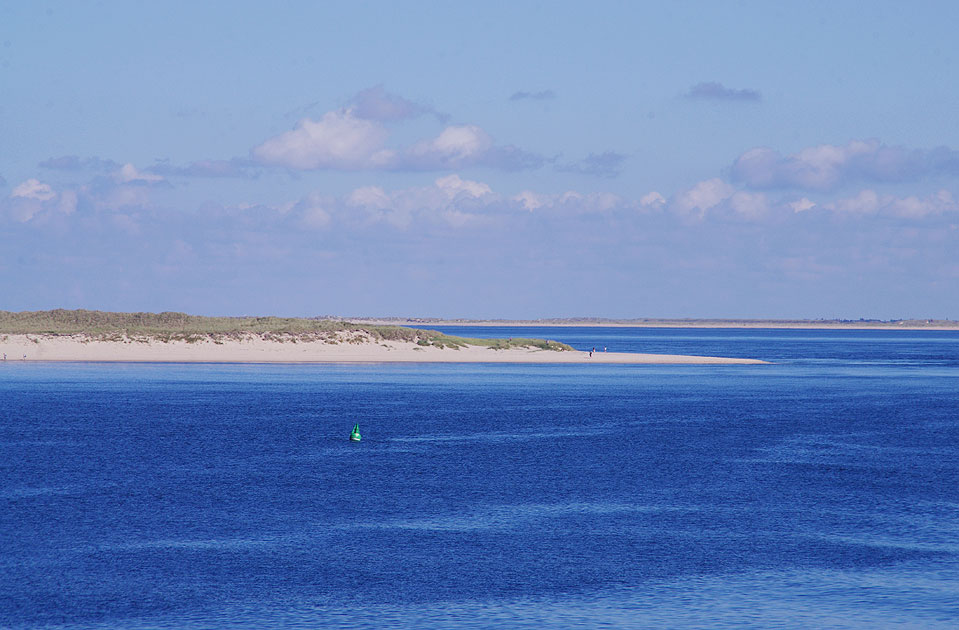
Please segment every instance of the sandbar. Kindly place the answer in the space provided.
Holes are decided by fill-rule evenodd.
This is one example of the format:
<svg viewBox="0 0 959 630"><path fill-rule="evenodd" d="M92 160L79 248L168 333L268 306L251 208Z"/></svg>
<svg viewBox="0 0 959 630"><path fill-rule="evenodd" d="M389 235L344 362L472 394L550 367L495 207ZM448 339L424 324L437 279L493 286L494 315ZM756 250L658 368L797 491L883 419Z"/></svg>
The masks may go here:
<svg viewBox="0 0 959 630"><path fill-rule="evenodd" d="M0 334L0 353L6 353L6 361L134 362L235 363L379 363L384 362L441 363L645 364L727 365L762 364L767 362L754 359L680 355L608 352L555 351L536 348L494 349L487 347L442 348L401 341L370 341L361 343L293 340L278 341L252 335L239 339L205 339L191 342L179 340L169 341L142 339L100 340L80 335Z"/></svg>

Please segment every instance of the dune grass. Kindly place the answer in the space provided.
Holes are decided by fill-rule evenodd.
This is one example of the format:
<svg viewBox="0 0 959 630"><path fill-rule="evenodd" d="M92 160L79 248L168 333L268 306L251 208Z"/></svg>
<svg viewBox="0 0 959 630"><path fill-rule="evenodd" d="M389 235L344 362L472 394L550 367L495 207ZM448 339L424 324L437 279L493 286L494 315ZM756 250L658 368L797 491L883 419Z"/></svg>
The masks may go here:
<svg viewBox="0 0 959 630"><path fill-rule="evenodd" d="M495 350L513 348L536 348L559 351L573 350L568 344L538 339L476 339L447 335L438 331L410 328L399 326L358 324L343 320L302 318L256 317L207 317L175 312L149 313L122 313L98 311L57 309L45 311L0 312L0 334L53 335L72 335L94 340L188 342L237 340L254 336L278 342L322 341L328 343L361 343L394 341L411 342L423 346L457 349L468 346L484 346Z"/></svg>

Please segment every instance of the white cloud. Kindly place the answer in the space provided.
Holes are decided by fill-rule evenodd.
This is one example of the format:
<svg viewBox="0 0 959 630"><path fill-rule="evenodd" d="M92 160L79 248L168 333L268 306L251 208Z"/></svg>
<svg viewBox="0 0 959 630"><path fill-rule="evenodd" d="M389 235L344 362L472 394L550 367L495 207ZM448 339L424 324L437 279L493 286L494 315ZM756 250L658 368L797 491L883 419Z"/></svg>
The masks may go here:
<svg viewBox="0 0 959 630"><path fill-rule="evenodd" d="M549 203L548 197L531 191L523 191L511 198L514 201L518 203L524 208L530 212L532 212L540 208Z"/></svg>
<svg viewBox="0 0 959 630"><path fill-rule="evenodd" d="M789 203L788 205L795 213L799 213L807 211L817 206L818 205L805 197Z"/></svg>
<svg viewBox="0 0 959 630"><path fill-rule="evenodd" d="M25 223L53 217L59 215L70 215L76 211L78 200L77 193L72 190L66 190L58 193L51 186L36 179L27 179L14 188L9 197L0 204L0 212L6 214L16 222Z"/></svg>
<svg viewBox="0 0 959 630"><path fill-rule="evenodd" d="M303 220L305 225L312 228L324 228L329 226L332 220L330 214L323 208L319 206L314 206L305 210L303 214Z"/></svg>
<svg viewBox="0 0 959 630"><path fill-rule="evenodd" d="M640 205L644 208L662 208L666 203L666 199L659 192L653 191L643 196L640 200Z"/></svg>
<svg viewBox="0 0 959 630"><path fill-rule="evenodd" d="M388 166L393 160L393 153L383 148L388 134L386 130L380 123L355 117L350 110L327 112L318 122L305 117L293 130L270 139L253 149L253 156L262 163L304 170L320 169L324 168L350 170L374 168Z"/></svg>
<svg viewBox="0 0 959 630"><path fill-rule="evenodd" d="M768 214L773 206L765 194L739 190L721 179L714 178L697 183L691 188L675 195L669 205L670 210L683 218L702 220L708 215L727 216L737 216L744 219L757 220ZM641 202L647 201L651 204L658 203L662 198L659 194L650 193Z"/></svg>
<svg viewBox="0 0 959 630"><path fill-rule="evenodd" d="M879 214L907 219L920 219L935 215L959 212L959 206L949 191L941 190L934 194L924 197L911 196L903 198L887 195L880 195L871 189L861 190L855 197L841 199L824 205L825 209L835 212L850 215L866 215Z"/></svg>
<svg viewBox="0 0 959 630"><path fill-rule="evenodd" d="M612 193L603 192L584 194L573 190L558 194L550 194L538 193L526 190L511 197L510 201L518 207L529 212L547 210L554 214L572 215L605 212L619 208L633 207L635 205Z"/></svg>
<svg viewBox="0 0 959 630"><path fill-rule="evenodd" d="M926 176L959 174L959 152L943 147L932 149L908 149L904 147L889 147L874 139L850 141L844 145L826 144L805 148L794 154L785 156L770 148L754 148L741 155L732 166L732 178L752 188L790 188L820 191L832 190L857 181L876 182L895 182L913 180Z"/></svg>
<svg viewBox="0 0 959 630"><path fill-rule="evenodd" d="M435 185L442 190L452 199L461 194L467 195L471 197L477 198L492 194L492 190L487 184L468 180L462 180L456 173L448 176L440 178L435 181Z"/></svg>
<svg viewBox="0 0 959 630"><path fill-rule="evenodd" d="M131 163L126 163L115 173L115 178L122 183L143 183L152 184L166 181L162 176L154 174L140 172Z"/></svg>
<svg viewBox="0 0 959 630"><path fill-rule="evenodd" d="M488 134L476 125L464 125L462 126L448 126L435 138L415 144L407 151L407 156L410 161L421 168L436 169L454 168L478 161L493 145L492 141Z"/></svg>
<svg viewBox="0 0 959 630"><path fill-rule="evenodd" d="M502 207L503 199L485 183L463 178L456 174L435 179L431 185L401 189L389 192L373 185L355 189L338 202L331 199L324 201L324 210L335 217L341 212L345 221L366 225L382 222L400 228L406 228L415 221L441 222L458 228L485 222ZM302 212L306 204L304 199L296 203Z"/></svg>
<svg viewBox="0 0 959 630"><path fill-rule="evenodd" d="M464 179L454 174L439 178L430 186L400 190L393 193L391 197L393 203L391 209L408 223L415 218L428 221L439 219L454 227L462 227L483 221L482 215L487 214L491 207L500 202L500 197L485 183Z"/></svg>
<svg viewBox="0 0 959 630"><path fill-rule="evenodd" d="M347 198L346 203L351 206L381 209L388 208L391 204L391 199L381 188L374 186L369 186L354 190Z"/></svg>
<svg viewBox="0 0 959 630"><path fill-rule="evenodd" d="M57 195L48 184L43 183L36 179L27 179L12 190L11 197L17 198L32 199L41 201L45 201L53 199Z"/></svg>
<svg viewBox="0 0 959 630"><path fill-rule="evenodd" d="M941 190L939 192L923 199L913 196L897 199L892 199L888 204L889 211L893 214L905 218L920 218L930 215L959 211L959 206L949 191Z"/></svg>
<svg viewBox="0 0 959 630"><path fill-rule="evenodd" d="M299 215L300 221L305 227L315 229L320 229L329 227L332 222L333 218L330 210L335 206L336 202L334 199L330 199L318 193L311 193L300 200L294 205L293 210Z"/></svg>
<svg viewBox="0 0 959 630"><path fill-rule="evenodd" d="M731 185L718 178L714 178L700 182L690 189L680 193L673 199L672 208L679 213L685 215L697 214L698 218L703 218L707 212L731 197L736 191Z"/></svg>
<svg viewBox="0 0 959 630"><path fill-rule="evenodd" d="M318 122L306 117L292 130L271 138L251 150L252 158L260 164L303 170L367 170L422 171L455 169L473 166L484 166L513 171L541 167L544 161L542 157L509 145L497 146L483 129L475 125L449 125L435 137L417 142L405 148L388 148L389 132L380 120L402 118L403 103L384 101L374 94L367 110L362 118L355 109L350 108L326 113Z"/></svg>

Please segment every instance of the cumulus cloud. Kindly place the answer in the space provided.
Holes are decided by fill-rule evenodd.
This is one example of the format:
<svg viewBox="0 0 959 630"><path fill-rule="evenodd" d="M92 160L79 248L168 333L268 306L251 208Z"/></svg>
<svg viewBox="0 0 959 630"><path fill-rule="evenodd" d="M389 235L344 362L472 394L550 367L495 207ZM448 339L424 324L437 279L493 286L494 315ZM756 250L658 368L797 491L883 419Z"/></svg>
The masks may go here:
<svg viewBox="0 0 959 630"><path fill-rule="evenodd" d="M737 89L729 88L718 82L701 82L691 87L685 96L690 99L713 100L729 101L752 102L756 102L761 100L761 93L753 89Z"/></svg>
<svg viewBox="0 0 959 630"><path fill-rule="evenodd" d="M738 190L718 177L700 182L691 188L676 194L670 205L670 209L682 217L702 220L709 214L723 213L754 220L761 218L771 210L771 204L765 194Z"/></svg>
<svg viewBox="0 0 959 630"><path fill-rule="evenodd" d="M346 199L347 205L355 207L364 207L379 210L388 208L392 202L391 198L382 188L375 186L368 186L354 189Z"/></svg>
<svg viewBox="0 0 959 630"><path fill-rule="evenodd" d="M429 168L449 168L469 162L475 162L493 146L492 140L487 133L476 125L448 126L435 138L417 143L410 148L407 154L409 159L414 163L423 165Z"/></svg>
<svg viewBox="0 0 959 630"><path fill-rule="evenodd" d="M6 199L0 199L0 213L20 223L42 224L57 218L64 218L74 214L81 208L94 212L105 211L112 214L146 210L152 207L154 200L152 193L158 188L165 188L171 186L163 177L139 171L131 164L125 164L109 175L97 175L86 183L75 187L57 187L34 178L28 179L17 185ZM122 223L131 224L132 218L128 220L112 216L106 220L118 225Z"/></svg>
<svg viewBox="0 0 959 630"><path fill-rule="evenodd" d="M733 180L755 189L795 189L819 191L830 191L855 182L897 182L913 180L926 176L959 174L959 152L943 147L930 150L889 147L873 139L852 141L844 145L822 145L806 148L794 154L785 156L770 148L754 148L741 155L732 166L731 175Z"/></svg>
<svg viewBox="0 0 959 630"><path fill-rule="evenodd" d="M269 139L252 150L253 157L261 163L303 170L326 169L356 170L382 167L393 161L393 154L383 148L387 135L386 129L377 122L358 118L349 110L327 112L318 122L307 118L300 121L294 129Z"/></svg>
<svg viewBox="0 0 959 630"><path fill-rule="evenodd" d="M618 196L606 192L585 194L573 191L556 194L547 194L525 191L513 196L505 196L496 192L487 183L463 178L456 173L435 179L430 185L387 191L377 186L360 187L340 199L309 195L290 205L294 215L299 217L302 224L311 227L325 227L338 223L344 226L365 227L382 224L405 230L412 225L439 225L460 229L473 226L504 225L520 217L542 212L547 216L570 216L624 209L634 209L637 204L632 204ZM322 209L321 221L314 224L307 220L307 209Z"/></svg>
<svg viewBox="0 0 959 630"><path fill-rule="evenodd" d="M294 205L293 210L299 214L302 224L306 227L314 229L321 229L329 227L332 221L331 208L335 205L335 201L324 196L318 193L311 193L303 198Z"/></svg>
<svg viewBox="0 0 959 630"><path fill-rule="evenodd" d="M919 219L934 215L959 212L959 206L949 191L941 190L934 194L924 197L913 196L905 197L897 197L893 195L881 195L872 189L864 189L854 196L837 200L823 205L823 209L846 215L858 216L879 214L907 219Z"/></svg>
<svg viewBox="0 0 959 630"><path fill-rule="evenodd" d="M475 198L480 198L488 195L492 195L492 190L489 185L479 182L461 179L458 175L454 174L437 179L435 182L436 187L445 192L451 200L461 195L465 195Z"/></svg>
<svg viewBox="0 0 959 630"><path fill-rule="evenodd" d="M577 162L565 164L559 164L554 168L561 172L570 172L609 178L617 177L620 173L622 165L626 158L626 155L611 151L607 151L600 154L590 154L585 158Z"/></svg>
<svg viewBox="0 0 959 630"><path fill-rule="evenodd" d="M405 149L393 149L385 147L389 132L379 121L358 118L351 109L326 113L320 121L303 119L295 129L270 139L252 150L253 158L263 164L303 170L389 170L402 171L458 169L473 166L485 166L507 170L520 170L539 167L544 162L542 158L513 146L497 146L486 132L476 125L452 125L445 128L435 137L418 142Z"/></svg>
<svg viewBox="0 0 959 630"><path fill-rule="evenodd" d="M134 165L127 163L122 166L113 176L121 183L130 183L150 185L162 184L166 181L162 176L150 173L145 173L138 170Z"/></svg>
<svg viewBox="0 0 959 630"><path fill-rule="evenodd" d="M42 201L50 200L56 196L51 186L36 179L28 179L23 182L14 188L10 196L14 198L32 199Z"/></svg>
<svg viewBox="0 0 959 630"><path fill-rule="evenodd" d="M454 227L461 227L486 221L484 215L501 200L486 183L463 179L459 175L454 174L436 179L431 186L407 188L388 193L379 187L371 186L356 189L345 198L343 206L354 214L360 210L362 222L366 224L382 222L401 228L406 228L415 220L438 221Z"/></svg>
<svg viewBox="0 0 959 630"><path fill-rule="evenodd" d="M78 199L75 191L67 190L60 192L55 191L50 185L32 178L22 182L14 188L8 198L0 202L0 211L15 221L20 223L35 222L56 215L70 215L76 211Z"/></svg>
<svg viewBox="0 0 959 630"><path fill-rule="evenodd" d="M459 169L474 166L484 166L509 171L533 169L540 167L544 161L542 157L528 152L511 145L497 146L486 132L476 125L447 126L437 137L416 143L398 155L393 170L446 170Z"/></svg>
<svg viewBox="0 0 959 630"><path fill-rule="evenodd" d="M523 209L531 213L536 212L548 211L552 215L571 215L603 212L618 208L626 209L634 206L622 198L614 194L606 192L584 194L576 191L569 191L558 194L537 193L532 191L523 191L509 199Z"/></svg>
<svg viewBox="0 0 959 630"><path fill-rule="evenodd" d="M656 209L661 208L666 205L666 199L659 192L653 191L643 196L640 200L640 206L644 208L652 208Z"/></svg>
<svg viewBox="0 0 959 630"><path fill-rule="evenodd" d="M517 91L512 94L509 99L510 101L533 100L537 101L552 100L556 98L556 93L552 90L548 89L546 90L532 92L528 91Z"/></svg>
<svg viewBox="0 0 959 630"><path fill-rule="evenodd" d="M672 204L673 210L683 215L703 217L710 210L732 196L735 190L731 185L718 178L715 178L700 182L691 188L676 195Z"/></svg>

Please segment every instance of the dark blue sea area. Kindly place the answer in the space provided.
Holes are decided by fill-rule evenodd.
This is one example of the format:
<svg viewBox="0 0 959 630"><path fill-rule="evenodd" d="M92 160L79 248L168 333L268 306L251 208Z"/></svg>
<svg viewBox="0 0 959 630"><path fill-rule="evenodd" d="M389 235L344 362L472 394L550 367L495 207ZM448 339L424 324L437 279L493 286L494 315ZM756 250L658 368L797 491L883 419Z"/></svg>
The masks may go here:
<svg viewBox="0 0 959 630"><path fill-rule="evenodd" d="M720 366L468 364L268 365L38 363L11 361L0 364L0 626L9 628L952 628L959 626L959 333L930 331L752 330L455 327L443 330L470 336L549 337L586 349L761 358L770 365ZM352 424L360 423L362 443L347 441Z"/></svg>

